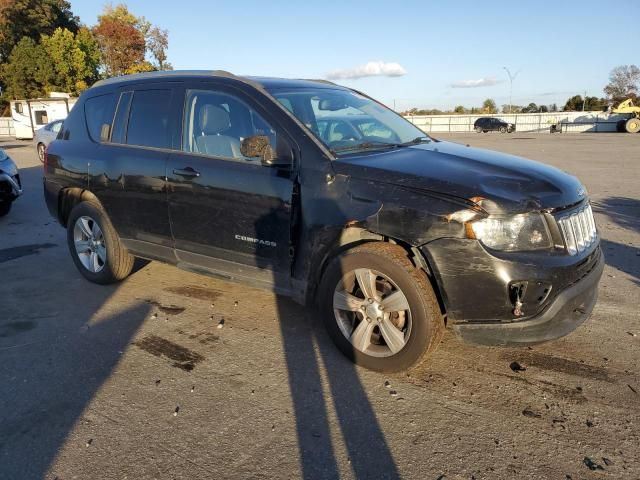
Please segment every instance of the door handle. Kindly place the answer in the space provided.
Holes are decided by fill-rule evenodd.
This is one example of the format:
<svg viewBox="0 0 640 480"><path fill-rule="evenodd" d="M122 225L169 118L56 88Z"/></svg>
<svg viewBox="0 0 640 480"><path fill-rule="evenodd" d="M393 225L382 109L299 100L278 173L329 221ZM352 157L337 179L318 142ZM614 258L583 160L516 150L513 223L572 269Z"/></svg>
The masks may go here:
<svg viewBox="0 0 640 480"><path fill-rule="evenodd" d="M195 170L191 167L186 167L182 169L174 169L173 172L174 174L186 177L199 177L201 173Z"/></svg>

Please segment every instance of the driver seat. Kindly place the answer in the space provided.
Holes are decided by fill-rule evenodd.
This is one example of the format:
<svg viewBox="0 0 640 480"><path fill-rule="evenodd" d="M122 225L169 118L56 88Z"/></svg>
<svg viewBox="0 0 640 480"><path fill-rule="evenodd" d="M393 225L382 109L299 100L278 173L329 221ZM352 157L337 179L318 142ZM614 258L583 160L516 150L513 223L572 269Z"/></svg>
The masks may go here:
<svg viewBox="0 0 640 480"><path fill-rule="evenodd" d="M358 137L351 126L345 122L339 122L335 127L333 131L331 140L335 141L348 140L357 140Z"/></svg>
<svg viewBox="0 0 640 480"><path fill-rule="evenodd" d="M197 152L217 157L242 158L239 139L221 133L227 131L231 125L229 113L223 108L212 104L205 104L200 108L198 116L198 128L196 131L195 143Z"/></svg>

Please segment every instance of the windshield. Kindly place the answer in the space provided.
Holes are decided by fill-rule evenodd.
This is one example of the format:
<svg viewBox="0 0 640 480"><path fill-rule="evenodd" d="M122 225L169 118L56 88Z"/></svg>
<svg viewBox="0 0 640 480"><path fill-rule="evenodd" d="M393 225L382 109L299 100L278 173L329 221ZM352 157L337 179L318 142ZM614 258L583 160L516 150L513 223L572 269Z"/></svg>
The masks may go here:
<svg viewBox="0 0 640 480"><path fill-rule="evenodd" d="M294 89L271 89L270 93L336 155L356 153L364 151L407 146L431 140L424 132L391 110L368 98L348 90L325 88L296 88Z"/></svg>

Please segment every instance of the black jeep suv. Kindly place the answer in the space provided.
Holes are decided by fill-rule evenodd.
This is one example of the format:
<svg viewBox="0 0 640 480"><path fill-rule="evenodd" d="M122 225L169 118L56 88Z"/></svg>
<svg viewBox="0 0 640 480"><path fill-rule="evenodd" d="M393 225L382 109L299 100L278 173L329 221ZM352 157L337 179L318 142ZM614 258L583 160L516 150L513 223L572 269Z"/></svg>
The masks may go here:
<svg viewBox="0 0 640 480"><path fill-rule="evenodd" d="M474 123L474 130L478 133L485 133L489 131L498 131L501 133L509 133L514 132L516 128L515 124L508 123L498 118L492 117L482 117L477 119Z"/></svg>
<svg viewBox="0 0 640 480"><path fill-rule="evenodd" d="M522 345L554 339L572 331L591 315L604 262L586 190L576 178L549 166L512 156L435 140L365 94L324 81L291 80L237 76L224 72L175 72L131 75L103 81L83 93L46 154L44 188L48 209L67 230L69 250L78 269L90 282L107 283L124 279L132 270L134 256L171 263L181 268L266 288L320 308L330 336L347 356L370 369L393 371L414 366L437 346L446 325L469 342L496 345Z"/></svg>

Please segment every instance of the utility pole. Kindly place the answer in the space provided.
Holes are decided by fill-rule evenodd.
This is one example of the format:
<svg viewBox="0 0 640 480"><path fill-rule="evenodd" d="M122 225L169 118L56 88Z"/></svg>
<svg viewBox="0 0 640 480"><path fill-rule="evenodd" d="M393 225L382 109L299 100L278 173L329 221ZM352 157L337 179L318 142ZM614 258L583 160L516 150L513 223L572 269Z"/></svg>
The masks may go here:
<svg viewBox="0 0 640 480"><path fill-rule="evenodd" d="M587 99L587 93L585 90L584 95L582 110L583 112L585 111L585 107Z"/></svg>
<svg viewBox="0 0 640 480"><path fill-rule="evenodd" d="M513 82L517 76L520 72L521 71L518 71L514 74L512 74L508 68L503 66L503 69L507 72L510 82L510 87L509 108L509 112L511 115L512 111L512 92Z"/></svg>

